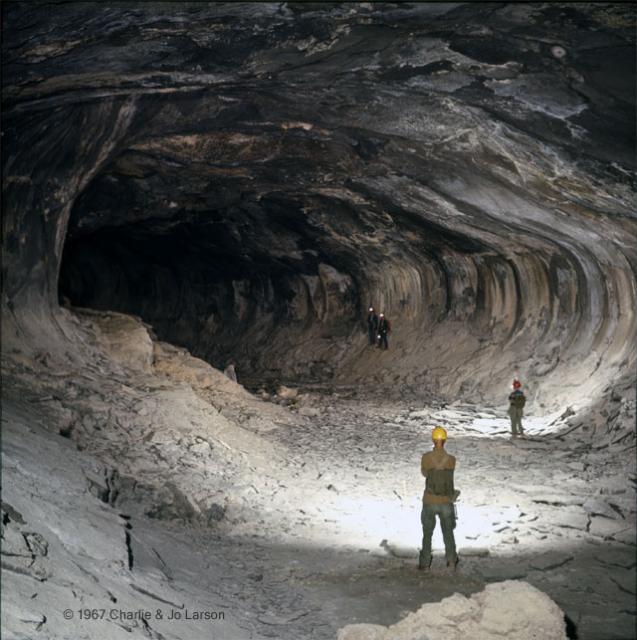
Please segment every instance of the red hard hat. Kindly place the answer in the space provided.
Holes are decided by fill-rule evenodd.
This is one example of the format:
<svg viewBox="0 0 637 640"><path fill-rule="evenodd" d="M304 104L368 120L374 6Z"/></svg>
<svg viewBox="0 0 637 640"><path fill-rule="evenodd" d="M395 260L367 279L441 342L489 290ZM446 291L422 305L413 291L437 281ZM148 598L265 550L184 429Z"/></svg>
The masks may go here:
<svg viewBox="0 0 637 640"><path fill-rule="evenodd" d="M520 384L519 380L515 379L513 382L513 388L515 389L519 389L521 386L521 382Z"/></svg>

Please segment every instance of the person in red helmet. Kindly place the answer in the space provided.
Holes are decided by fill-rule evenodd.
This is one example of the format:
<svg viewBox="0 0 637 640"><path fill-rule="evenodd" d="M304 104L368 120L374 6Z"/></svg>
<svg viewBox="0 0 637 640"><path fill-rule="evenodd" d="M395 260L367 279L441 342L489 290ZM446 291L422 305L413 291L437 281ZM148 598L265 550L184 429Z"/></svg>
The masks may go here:
<svg viewBox="0 0 637 640"><path fill-rule="evenodd" d="M508 411L511 421L512 436L525 435L522 426L523 409L526 402L526 398L521 388L521 382L517 379L513 379L513 390L509 396L509 401L510 405Z"/></svg>

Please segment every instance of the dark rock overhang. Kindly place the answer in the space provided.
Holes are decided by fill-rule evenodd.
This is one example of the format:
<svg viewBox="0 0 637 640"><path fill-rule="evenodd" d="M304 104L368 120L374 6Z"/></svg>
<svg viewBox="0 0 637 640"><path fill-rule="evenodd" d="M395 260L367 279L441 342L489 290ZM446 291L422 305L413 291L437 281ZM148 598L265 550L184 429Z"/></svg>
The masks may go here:
<svg viewBox="0 0 637 640"><path fill-rule="evenodd" d="M454 322L467 341L457 358L483 363L508 353L497 368L504 376L516 363L530 374L568 364L599 374L634 359L636 240L634 197L634 6L620 4L395 3L139 4L14 3L3 6L3 48L5 307L16 312L57 306L60 262L68 238L60 289L72 302L139 313L164 336L213 361L234 353L256 372L268 367L275 353L283 370L296 371L306 355L296 346L309 339L319 359L335 359L328 342L336 335L350 346L339 362L346 375L357 377L355 341L363 308L371 301L385 308L404 331L395 338L408 355L418 354L411 369L435 366L429 346L444 340ZM448 372L459 365L448 352ZM472 377L468 365L455 378Z"/></svg>

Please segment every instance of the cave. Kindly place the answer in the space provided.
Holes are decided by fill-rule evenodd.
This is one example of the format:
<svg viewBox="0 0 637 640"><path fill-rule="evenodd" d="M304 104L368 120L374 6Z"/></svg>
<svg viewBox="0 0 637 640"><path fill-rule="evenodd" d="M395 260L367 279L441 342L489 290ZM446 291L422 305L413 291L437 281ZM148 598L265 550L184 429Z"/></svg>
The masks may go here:
<svg viewBox="0 0 637 640"><path fill-rule="evenodd" d="M2 152L3 186L2 332L3 482L2 515L2 633L13 638L253 638L375 640L481 637L635 639L637 296L637 225L635 187L635 7L634 3L364 3L16 2L2 4ZM449 452L457 457L454 531L460 564L445 567L440 525L433 533L434 564L418 571L424 465L435 426L446 429ZM514 379L524 391L523 435L514 434L509 410ZM390 320L386 349L368 320L368 308Z"/></svg>

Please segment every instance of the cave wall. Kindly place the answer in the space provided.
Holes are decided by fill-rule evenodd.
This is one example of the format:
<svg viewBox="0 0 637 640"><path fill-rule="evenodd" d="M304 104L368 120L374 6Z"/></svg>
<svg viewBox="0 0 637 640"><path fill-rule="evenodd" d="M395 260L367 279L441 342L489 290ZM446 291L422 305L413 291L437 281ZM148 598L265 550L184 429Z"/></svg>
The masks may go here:
<svg viewBox="0 0 637 640"><path fill-rule="evenodd" d="M635 379L637 236L634 190L634 10L622 4L350 4L346 3L194 4L13 4L3 6L3 342L6 349L74 350L73 335L59 311L59 301L138 314L165 340L184 346L219 367L232 357L247 379L333 380L431 389L449 397L498 397L517 372L548 411L559 403L592 401L620 381L626 389ZM391 352L382 355L367 349L363 314L370 301L392 319Z"/></svg>

